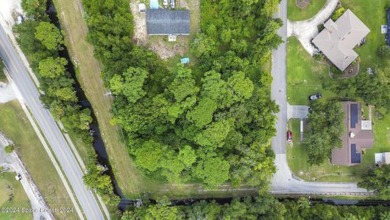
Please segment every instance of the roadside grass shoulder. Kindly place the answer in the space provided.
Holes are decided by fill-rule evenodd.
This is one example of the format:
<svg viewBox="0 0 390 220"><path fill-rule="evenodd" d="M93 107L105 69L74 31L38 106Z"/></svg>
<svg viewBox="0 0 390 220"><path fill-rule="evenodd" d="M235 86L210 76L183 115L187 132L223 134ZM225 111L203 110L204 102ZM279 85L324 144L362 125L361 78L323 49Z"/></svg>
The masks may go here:
<svg viewBox="0 0 390 220"><path fill-rule="evenodd" d="M291 104L300 105L304 105L308 104L308 96L314 93L319 92L323 94L323 98L331 97L335 95L335 94L322 88L322 80L331 80L328 75L329 71L329 65L321 61L317 61L310 56L304 49L297 38L293 37L287 38L287 101Z"/></svg>
<svg viewBox="0 0 390 220"><path fill-rule="evenodd" d="M326 0L310 0L310 2L305 8L301 9L297 6L296 1L297 0L288 0L287 11L287 18L292 21L296 21L305 20L310 18L316 15L326 3Z"/></svg>
<svg viewBox="0 0 390 220"><path fill-rule="evenodd" d="M4 65L2 59L1 61L1 56L0 59L0 82L7 82L7 79L4 73Z"/></svg>
<svg viewBox="0 0 390 220"><path fill-rule="evenodd" d="M0 173L0 210L1 208L0 215L0 219L15 220L28 220L33 218L32 213L22 213L22 209L26 210L31 209L31 204L30 206L29 200L20 182L15 179L15 173L10 173L4 172L6 173Z"/></svg>
<svg viewBox="0 0 390 220"><path fill-rule="evenodd" d="M13 101L8 103L0 105L0 130L6 134L16 145L16 150L42 195L50 208L54 209L67 208L73 208L73 204L60 178L42 145L17 101ZM60 219L77 219L77 213L58 213L53 214Z"/></svg>

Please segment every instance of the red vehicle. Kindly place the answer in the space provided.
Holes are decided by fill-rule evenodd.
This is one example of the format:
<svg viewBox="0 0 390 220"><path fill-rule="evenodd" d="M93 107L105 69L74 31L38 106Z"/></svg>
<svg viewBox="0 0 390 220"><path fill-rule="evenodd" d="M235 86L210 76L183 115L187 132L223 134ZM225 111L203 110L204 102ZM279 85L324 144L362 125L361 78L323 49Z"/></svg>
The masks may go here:
<svg viewBox="0 0 390 220"><path fill-rule="evenodd" d="M293 138L292 133L289 129L287 132L287 140L288 142L292 142L292 136Z"/></svg>

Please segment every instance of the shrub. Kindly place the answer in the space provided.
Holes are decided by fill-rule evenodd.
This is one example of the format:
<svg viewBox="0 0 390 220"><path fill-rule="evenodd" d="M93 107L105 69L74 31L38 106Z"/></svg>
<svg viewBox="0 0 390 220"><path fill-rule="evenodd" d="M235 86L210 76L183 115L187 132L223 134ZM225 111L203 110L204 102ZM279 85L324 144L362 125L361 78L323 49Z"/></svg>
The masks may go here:
<svg viewBox="0 0 390 220"><path fill-rule="evenodd" d="M10 154L11 153L14 151L14 146L13 145L9 145L4 148L6 153Z"/></svg>
<svg viewBox="0 0 390 220"><path fill-rule="evenodd" d="M386 45L383 45L379 47L377 51L378 55L386 57L389 57L390 55L390 46Z"/></svg>
<svg viewBox="0 0 390 220"><path fill-rule="evenodd" d="M313 55L313 57L314 59L319 61L323 59L324 57L325 56L321 53L317 53Z"/></svg>
<svg viewBox="0 0 390 220"><path fill-rule="evenodd" d="M341 6L342 7L337 8L333 13L331 17L332 20L335 21L340 17L341 17L341 16L346 10L345 8Z"/></svg>

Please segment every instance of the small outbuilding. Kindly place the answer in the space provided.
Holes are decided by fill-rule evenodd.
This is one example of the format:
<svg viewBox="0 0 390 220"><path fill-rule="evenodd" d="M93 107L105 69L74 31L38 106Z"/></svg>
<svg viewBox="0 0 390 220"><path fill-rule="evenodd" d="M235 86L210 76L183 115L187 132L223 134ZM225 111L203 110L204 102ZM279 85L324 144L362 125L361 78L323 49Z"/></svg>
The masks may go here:
<svg viewBox="0 0 390 220"><path fill-rule="evenodd" d="M146 13L147 35L152 35L189 35L190 31L190 14L188 10L178 10L160 9L155 10L148 10Z"/></svg>

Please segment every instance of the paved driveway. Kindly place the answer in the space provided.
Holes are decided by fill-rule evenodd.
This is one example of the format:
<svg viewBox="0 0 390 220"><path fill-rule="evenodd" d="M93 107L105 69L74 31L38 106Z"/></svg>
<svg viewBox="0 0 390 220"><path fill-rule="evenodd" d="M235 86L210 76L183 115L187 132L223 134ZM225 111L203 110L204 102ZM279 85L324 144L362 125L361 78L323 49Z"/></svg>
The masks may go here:
<svg viewBox="0 0 390 220"><path fill-rule="evenodd" d="M303 105L291 105L287 104L287 116L288 120L292 118L303 119L307 118L308 116L308 112L309 106Z"/></svg>
<svg viewBox="0 0 390 220"><path fill-rule="evenodd" d="M307 20L301 21L292 22L288 21L288 26L287 24L288 32L288 36L296 36L299 40L307 52L308 51L312 56L316 49L312 46L311 41L318 33L318 25L323 24L325 20L329 18L336 7L339 0L328 0L325 6L313 17Z"/></svg>

